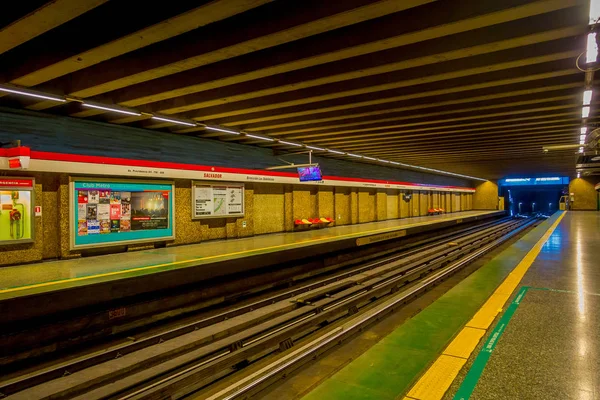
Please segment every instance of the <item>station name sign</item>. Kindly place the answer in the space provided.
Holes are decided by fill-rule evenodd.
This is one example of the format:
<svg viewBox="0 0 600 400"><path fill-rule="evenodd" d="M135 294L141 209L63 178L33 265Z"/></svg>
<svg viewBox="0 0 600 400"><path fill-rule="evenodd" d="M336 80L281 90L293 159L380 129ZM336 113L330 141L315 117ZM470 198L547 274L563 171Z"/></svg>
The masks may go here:
<svg viewBox="0 0 600 400"><path fill-rule="evenodd" d="M538 177L536 178L508 178L500 180L500 186L509 186L532 185L550 185L569 184L569 177Z"/></svg>

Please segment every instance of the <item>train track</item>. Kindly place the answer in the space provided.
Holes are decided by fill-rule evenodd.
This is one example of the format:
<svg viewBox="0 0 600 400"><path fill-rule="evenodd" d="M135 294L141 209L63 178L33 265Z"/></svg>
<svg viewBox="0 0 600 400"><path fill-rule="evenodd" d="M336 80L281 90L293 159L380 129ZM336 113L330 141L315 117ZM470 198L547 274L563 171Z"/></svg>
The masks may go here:
<svg viewBox="0 0 600 400"><path fill-rule="evenodd" d="M339 342L387 312L534 223L536 221L504 219L498 222L485 224L435 238L435 243L424 244L418 248L328 276L322 279L255 302L172 329L139 341L109 349L23 376L0 384L0 393L14 399L156 399L185 397L263 357L277 352L285 355L260 373L252 375L237 386L226 389L215 398L245 397L277 377L297 367L313 356ZM328 323L350 320L316 341L302 343L307 336L319 331L326 331ZM375 302L377 307L355 318L361 310Z"/></svg>

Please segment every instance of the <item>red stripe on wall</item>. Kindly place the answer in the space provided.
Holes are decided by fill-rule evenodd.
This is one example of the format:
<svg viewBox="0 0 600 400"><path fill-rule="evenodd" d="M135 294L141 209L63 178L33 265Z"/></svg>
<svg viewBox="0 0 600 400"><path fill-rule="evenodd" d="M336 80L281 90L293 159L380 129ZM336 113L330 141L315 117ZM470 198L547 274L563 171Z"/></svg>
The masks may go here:
<svg viewBox="0 0 600 400"><path fill-rule="evenodd" d="M31 151L31 158L40 160L83 163L116 165L168 169L188 170L217 173L228 173L269 176L290 177L297 177L296 173L279 172L267 170L260 170L220 167L168 162L139 160L109 157L48 152L36 151ZM432 187L450 189L474 190L473 188L453 186L423 184L408 182L376 180L370 179L354 178L331 176L323 176L324 179L352 182L356 182L380 184L392 184L418 187Z"/></svg>

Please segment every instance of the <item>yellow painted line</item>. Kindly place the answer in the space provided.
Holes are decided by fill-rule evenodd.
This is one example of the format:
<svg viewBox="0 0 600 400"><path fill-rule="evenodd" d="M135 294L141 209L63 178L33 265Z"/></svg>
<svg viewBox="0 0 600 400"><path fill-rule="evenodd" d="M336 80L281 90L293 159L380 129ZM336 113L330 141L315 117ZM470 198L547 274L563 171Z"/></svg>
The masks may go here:
<svg viewBox="0 0 600 400"><path fill-rule="evenodd" d="M263 248L247 250L225 254L195 258L186 260L159 264L133 268L99 274L39 283L11 288L0 289L0 294L21 291L43 287L53 286L61 284L88 280L137 272L184 264L204 260L208 260L220 258L227 258L255 252L267 252L278 248L289 247L293 244L287 244L277 245ZM328 241L359 236L366 236L371 234L402 229L406 229L428 224L432 221L439 222L444 222L453 220L453 218L443 218L396 227L384 228L355 233L346 234L337 236L303 241L294 244L304 244ZM472 214L464 217L466 218L475 216L486 215L484 214Z"/></svg>
<svg viewBox="0 0 600 400"><path fill-rule="evenodd" d="M441 399L467 360L463 358L455 357L441 354L432 366L409 392L408 396L417 399L431 399L436 398Z"/></svg>
<svg viewBox="0 0 600 400"><path fill-rule="evenodd" d="M407 395L418 400L440 400L446 392L497 315L503 307L541 251L543 246L561 221L566 213L565 211L544 234L507 277L461 331L411 389Z"/></svg>
<svg viewBox="0 0 600 400"><path fill-rule="evenodd" d="M445 350L443 354L456 357L467 359L475 348L486 331L481 329L466 327L459 333Z"/></svg>

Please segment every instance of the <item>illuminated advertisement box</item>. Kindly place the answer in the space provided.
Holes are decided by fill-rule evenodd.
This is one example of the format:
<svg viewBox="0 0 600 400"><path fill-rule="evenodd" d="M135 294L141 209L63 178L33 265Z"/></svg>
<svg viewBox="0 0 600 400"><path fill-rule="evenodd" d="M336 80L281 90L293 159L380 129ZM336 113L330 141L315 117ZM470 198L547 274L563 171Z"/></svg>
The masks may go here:
<svg viewBox="0 0 600 400"><path fill-rule="evenodd" d="M0 245L19 243L29 243L34 241L34 228L35 224L34 215L34 192L35 182L33 178L18 178L0 177Z"/></svg>
<svg viewBox="0 0 600 400"><path fill-rule="evenodd" d="M175 232L174 223L174 201L173 197L174 189L172 182L133 181L134 180L113 181L97 179L72 178L70 184L71 206L71 248L74 249L157 241L174 239Z"/></svg>

